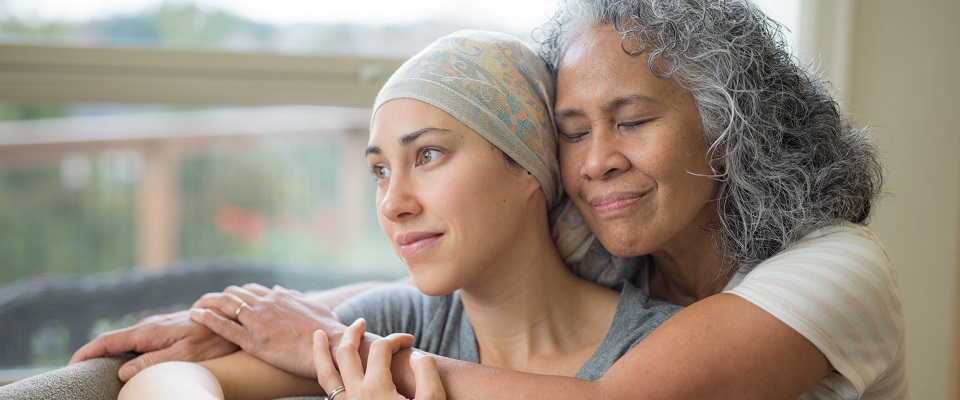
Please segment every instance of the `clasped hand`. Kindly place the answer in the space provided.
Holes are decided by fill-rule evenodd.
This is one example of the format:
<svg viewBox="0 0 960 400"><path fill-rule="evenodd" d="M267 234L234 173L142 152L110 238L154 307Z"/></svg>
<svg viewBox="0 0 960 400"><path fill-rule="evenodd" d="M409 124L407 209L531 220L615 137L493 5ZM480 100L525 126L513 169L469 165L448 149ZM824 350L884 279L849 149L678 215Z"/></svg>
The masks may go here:
<svg viewBox="0 0 960 400"><path fill-rule="evenodd" d="M406 334L392 334L374 341L370 346L365 370L359 350L366 325L364 319L358 319L345 330L336 351L336 367L330 351L330 345L326 335L321 329L314 332L313 347L313 359L317 373L317 379L331 400L356 399L368 400L387 399L408 399L399 393L393 381L391 366L394 354L410 347L413 342L413 336ZM446 400L436 361L433 357L413 350L410 356L410 368L414 371L416 400Z"/></svg>
<svg viewBox="0 0 960 400"><path fill-rule="evenodd" d="M302 293L277 286L271 289L255 284L247 284L242 287L230 286L222 292L204 295L191 310L149 317L130 327L102 334L75 352L71 360L71 364L88 359L116 353L133 352L143 353L122 366L118 374L120 379L125 382L138 372L152 365L168 361L203 361L233 353L239 348L281 369L312 380L316 377L314 365L309 358L302 356L311 350L312 336L315 330L322 329L332 336L338 335L346 328L327 306L304 300Z"/></svg>

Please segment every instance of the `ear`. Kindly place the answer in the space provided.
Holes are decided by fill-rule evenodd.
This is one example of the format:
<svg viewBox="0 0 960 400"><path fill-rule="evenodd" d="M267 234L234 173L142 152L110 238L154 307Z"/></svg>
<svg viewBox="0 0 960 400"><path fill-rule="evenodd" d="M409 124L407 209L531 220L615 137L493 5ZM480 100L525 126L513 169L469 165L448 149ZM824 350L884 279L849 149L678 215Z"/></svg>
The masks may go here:
<svg viewBox="0 0 960 400"><path fill-rule="evenodd" d="M528 197L532 196L537 197L537 200L541 202L545 202L545 194L539 181L533 174L526 170L519 178L521 179L523 193Z"/></svg>

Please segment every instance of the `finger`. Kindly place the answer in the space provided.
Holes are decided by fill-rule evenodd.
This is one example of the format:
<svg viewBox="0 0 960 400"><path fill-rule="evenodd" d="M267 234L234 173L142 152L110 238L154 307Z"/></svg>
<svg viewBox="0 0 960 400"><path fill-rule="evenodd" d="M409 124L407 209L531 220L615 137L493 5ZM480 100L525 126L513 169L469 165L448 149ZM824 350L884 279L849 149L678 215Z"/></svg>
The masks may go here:
<svg viewBox="0 0 960 400"><path fill-rule="evenodd" d="M269 288L270 291L282 293L290 295L298 296L303 294L299 291L294 289L290 289L279 285L274 285L270 290Z"/></svg>
<svg viewBox="0 0 960 400"><path fill-rule="evenodd" d="M392 381L391 368L392 359L394 354L401 349L409 347L413 342L413 336L407 334L395 333L377 340L372 343L368 354L366 376L371 379L379 381Z"/></svg>
<svg viewBox="0 0 960 400"><path fill-rule="evenodd" d="M172 361L183 361L182 357L178 357L174 348L166 348L159 350L145 353L129 361L122 365L118 372L118 377L122 382L126 382L139 372L146 368L163 362Z"/></svg>
<svg viewBox="0 0 960 400"><path fill-rule="evenodd" d="M336 359L343 382L346 387L360 388L365 374L358 350L366 325L365 321L362 318L357 320L346 329L343 334L339 345L336 351Z"/></svg>
<svg viewBox="0 0 960 400"><path fill-rule="evenodd" d="M103 335L99 336L93 340L76 350L67 365L70 365L85 360L102 356L109 353L107 346L113 341L123 341L122 334L118 334L118 336L109 338Z"/></svg>
<svg viewBox="0 0 960 400"><path fill-rule="evenodd" d="M253 305L248 302L231 293L209 293L202 296L198 301L193 304L192 308L201 308L217 310L222 314L231 316L235 314L236 308L241 304L246 302L249 305Z"/></svg>
<svg viewBox="0 0 960 400"><path fill-rule="evenodd" d="M436 360L434 357L415 351L410 355L410 365L414 372L415 380L415 400L445 400L445 393L440 376Z"/></svg>
<svg viewBox="0 0 960 400"><path fill-rule="evenodd" d="M263 296L267 295L270 290L264 286L256 283L249 283L242 286L242 288L258 296Z"/></svg>
<svg viewBox="0 0 960 400"><path fill-rule="evenodd" d="M207 293L201 296L191 307L194 308L214 308L223 301L223 299L226 295L221 292L214 292L210 293Z"/></svg>
<svg viewBox="0 0 960 400"><path fill-rule="evenodd" d="M329 348L329 342L325 333L321 330L314 331L313 342L313 358L317 374L318 381L325 392L329 394L336 388L344 384L339 373L335 368Z"/></svg>
<svg viewBox="0 0 960 400"><path fill-rule="evenodd" d="M231 342L236 344L249 352L248 346L249 342L249 331L234 320L224 317L213 310L202 308L192 308L190 311L190 317L193 321L203 325L215 333Z"/></svg>
<svg viewBox="0 0 960 400"><path fill-rule="evenodd" d="M238 320L243 313L255 313L255 306L250 302L245 301L236 295L231 293L210 293L205 295L194 304L193 308L197 308L215 310L221 315L231 319Z"/></svg>
<svg viewBox="0 0 960 400"><path fill-rule="evenodd" d="M136 330L141 328L136 326L120 329L102 334L80 348L73 354L69 363L70 364L106 355L134 351L138 349L138 337Z"/></svg>
<svg viewBox="0 0 960 400"><path fill-rule="evenodd" d="M234 296L240 301L243 301L251 304L251 305L255 304L259 302L260 296L247 289L236 286L231 285L226 288L223 293Z"/></svg>

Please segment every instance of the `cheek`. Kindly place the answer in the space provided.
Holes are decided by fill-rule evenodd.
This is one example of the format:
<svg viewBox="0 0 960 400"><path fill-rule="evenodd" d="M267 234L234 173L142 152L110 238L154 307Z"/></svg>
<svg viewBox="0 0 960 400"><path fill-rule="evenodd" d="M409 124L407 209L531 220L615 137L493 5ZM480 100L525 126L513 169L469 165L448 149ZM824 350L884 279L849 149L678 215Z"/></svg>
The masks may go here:
<svg viewBox="0 0 960 400"><path fill-rule="evenodd" d="M576 147L568 144L561 144L559 150L559 158L561 177L562 183L565 189L573 188L578 186L579 172L581 168L580 162L583 158L579 156Z"/></svg>

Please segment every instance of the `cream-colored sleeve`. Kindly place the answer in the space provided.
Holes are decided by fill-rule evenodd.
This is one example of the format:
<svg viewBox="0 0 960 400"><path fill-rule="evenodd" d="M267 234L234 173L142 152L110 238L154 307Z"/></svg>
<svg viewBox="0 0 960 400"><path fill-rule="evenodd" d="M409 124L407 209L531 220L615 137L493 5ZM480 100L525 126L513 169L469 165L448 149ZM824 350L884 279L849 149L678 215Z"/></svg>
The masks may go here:
<svg viewBox="0 0 960 400"><path fill-rule="evenodd" d="M810 390L803 398L901 399L906 397L904 328L897 272L877 237L865 227L847 223L812 232L793 246L758 265L745 276L740 284L727 291L745 299L765 310L797 331L813 343L828 359L835 371Z"/></svg>

